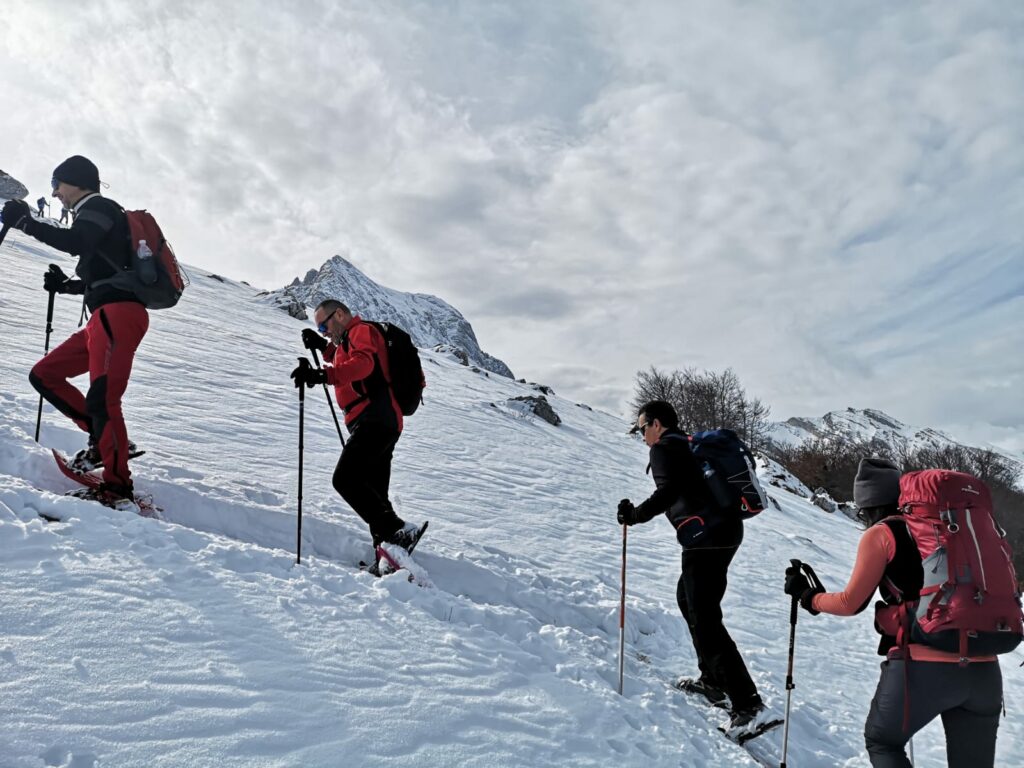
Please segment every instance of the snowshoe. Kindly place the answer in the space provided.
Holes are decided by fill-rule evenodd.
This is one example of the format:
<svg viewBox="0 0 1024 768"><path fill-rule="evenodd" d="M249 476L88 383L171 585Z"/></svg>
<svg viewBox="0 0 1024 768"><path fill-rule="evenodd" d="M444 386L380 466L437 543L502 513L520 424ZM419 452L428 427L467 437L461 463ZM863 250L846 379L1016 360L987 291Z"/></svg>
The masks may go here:
<svg viewBox="0 0 1024 768"><path fill-rule="evenodd" d="M97 502L110 508L125 511L141 512L130 487L120 487L104 484L94 487L84 487L67 492L66 496Z"/></svg>
<svg viewBox="0 0 1024 768"><path fill-rule="evenodd" d="M757 707L732 711L729 724L718 729L731 740L741 745L783 724L784 720L777 718L773 718L767 709L762 705Z"/></svg>

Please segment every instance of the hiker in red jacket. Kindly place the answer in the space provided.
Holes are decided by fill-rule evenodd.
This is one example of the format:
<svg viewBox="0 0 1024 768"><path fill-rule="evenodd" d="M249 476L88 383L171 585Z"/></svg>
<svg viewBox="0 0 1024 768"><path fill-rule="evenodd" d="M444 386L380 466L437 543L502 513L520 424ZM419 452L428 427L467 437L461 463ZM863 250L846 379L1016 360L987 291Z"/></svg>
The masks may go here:
<svg viewBox="0 0 1024 768"><path fill-rule="evenodd" d="M308 349L319 351L330 364L321 369L311 368L306 360L290 373L297 386L326 383L334 386L336 400L345 413L345 423L351 435L344 447L333 476L333 487L369 526L374 548L381 543L395 544L408 550L416 545L423 528L404 521L397 515L389 498L389 491L393 453L403 427L403 417L390 386L389 361L384 337L376 327L353 315L347 306L339 301L329 299L320 303L313 314L320 336L310 328L302 331L303 344Z"/></svg>
<svg viewBox="0 0 1024 768"><path fill-rule="evenodd" d="M996 656L970 656L964 665L958 654L911 642L901 649L893 627L881 626L885 606L904 600L916 600L923 586L923 571L919 551L898 508L901 470L883 458L865 458L861 462L852 490L859 517L869 526L861 538L851 578L843 592L829 593L793 566L786 571L785 593L799 599L801 606L812 614L853 615L865 610L877 588L886 602L880 606L876 626L882 636L877 653L887 657L881 666L881 675L865 725L865 742L874 768L910 768L905 751L906 744L914 734L939 715L946 734L947 760L950 768L983 768L993 766L998 723L1002 704L1002 676Z"/></svg>
<svg viewBox="0 0 1024 768"><path fill-rule="evenodd" d="M127 459L136 451L128 439L121 406L137 348L148 329L149 319L145 306L132 294L102 282L130 264L131 255L128 222L119 204L99 194L99 175L96 166L86 158L74 155L57 166L52 177L53 196L76 215L69 229L32 218L24 201L7 201L2 210L3 221L50 246L79 257L75 271L80 279L71 279L55 264L44 274L44 288L55 293L81 295L92 316L86 325L34 365L28 379L44 398L90 436L88 446L76 454L69 466L83 472L103 466L103 484L97 489L84 489L75 494L110 502L133 498L133 487ZM91 383L85 396L67 380L88 372Z"/></svg>

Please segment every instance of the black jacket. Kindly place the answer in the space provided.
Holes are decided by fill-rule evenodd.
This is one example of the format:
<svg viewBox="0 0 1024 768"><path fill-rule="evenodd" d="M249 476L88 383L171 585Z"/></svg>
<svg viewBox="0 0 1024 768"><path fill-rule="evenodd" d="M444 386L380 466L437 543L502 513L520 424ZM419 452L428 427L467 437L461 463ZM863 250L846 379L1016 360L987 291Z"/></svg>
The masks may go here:
<svg viewBox="0 0 1024 768"><path fill-rule="evenodd" d="M675 530L687 518L693 515L700 515L710 522L709 533L699 546L729 546L740 543L742 536L742 522L738 516L728 519L724 518L712 499L701 467L691 451L687 435L676 429L669 429L650 449L650 459L649 470L657 488L653 494L636 508L637 522L647 522L659 514L665 513Z"/></svg>
<svg viewBox="0 0 1024 768"><path fill-rule="evenodd" d="M75 272L84 282L86 304L92 312L106 304L123 301L138 301L134 295L107 285L92 287L91 283L114 276L115 268L107 259L122 268L130 267L130 235L124 210L114 201L93 193L77 209L77 214L71 228L63 228L32 219L24 229L27 234L57 249L80 257Z"/></svg>
<svg viewBox="0 0 1024 768"><path fill-rule="evenodd" d="M904 602L913 602L919 600L924 581L924 573L920 554L916 543L910 534L905 521L898 515L881 520L875 524L888 526L895 540L895 556L886 566L879 587L879 593L882 599L876 606L876 611L884 610L884 606L897 606ZM879 641L878 654L884 656L893 648L897 646L897 636L887 634L876 620L875 628L882 636ZM862 611L871 600L871 596L857 612Z"/></svg>

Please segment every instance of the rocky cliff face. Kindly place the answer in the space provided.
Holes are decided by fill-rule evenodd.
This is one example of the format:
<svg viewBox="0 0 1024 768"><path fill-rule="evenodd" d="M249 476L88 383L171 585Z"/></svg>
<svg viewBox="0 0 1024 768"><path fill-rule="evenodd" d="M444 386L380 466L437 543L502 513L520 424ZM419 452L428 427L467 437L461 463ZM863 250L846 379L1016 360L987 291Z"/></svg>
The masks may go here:
<svg viewBox="0 0 1024 768"><path fill-rule="evenodd" d="M0 170L0 200L19 199L24 199L28 194L28 190L26 186L6 173Z"/></svg>
<svg viewBox="0 0 1024 768"><path fill-rule="evenodd" d="M267 301L294 316L305 319L309 316L307 309L328 298L334 298L344 302L355 313L366 319L391 322L405 329L419 348L446 345L464 353L467 363L512 379L513 373L504 362L488 354L481 349L471 325L455 308L435 296L399 292L376 283L341 256L335 256L318 270L310 270L302 279L296 278L291 285L265 294Z"/></svg>

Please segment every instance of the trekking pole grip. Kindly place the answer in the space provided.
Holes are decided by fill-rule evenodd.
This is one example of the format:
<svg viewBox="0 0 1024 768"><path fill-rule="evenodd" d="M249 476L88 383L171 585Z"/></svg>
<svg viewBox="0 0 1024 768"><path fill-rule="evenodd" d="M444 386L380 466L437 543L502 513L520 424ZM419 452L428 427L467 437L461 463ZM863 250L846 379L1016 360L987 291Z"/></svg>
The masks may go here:
<svg viewBox="0 0 1024 768"><path fill-rule="evenodd" d="M791 601L790 624L795 626L797 622L799 602L799 597L794 595ZM802 571L806 566L799 559L791 559L791 565L799 571Z"/></svg>

